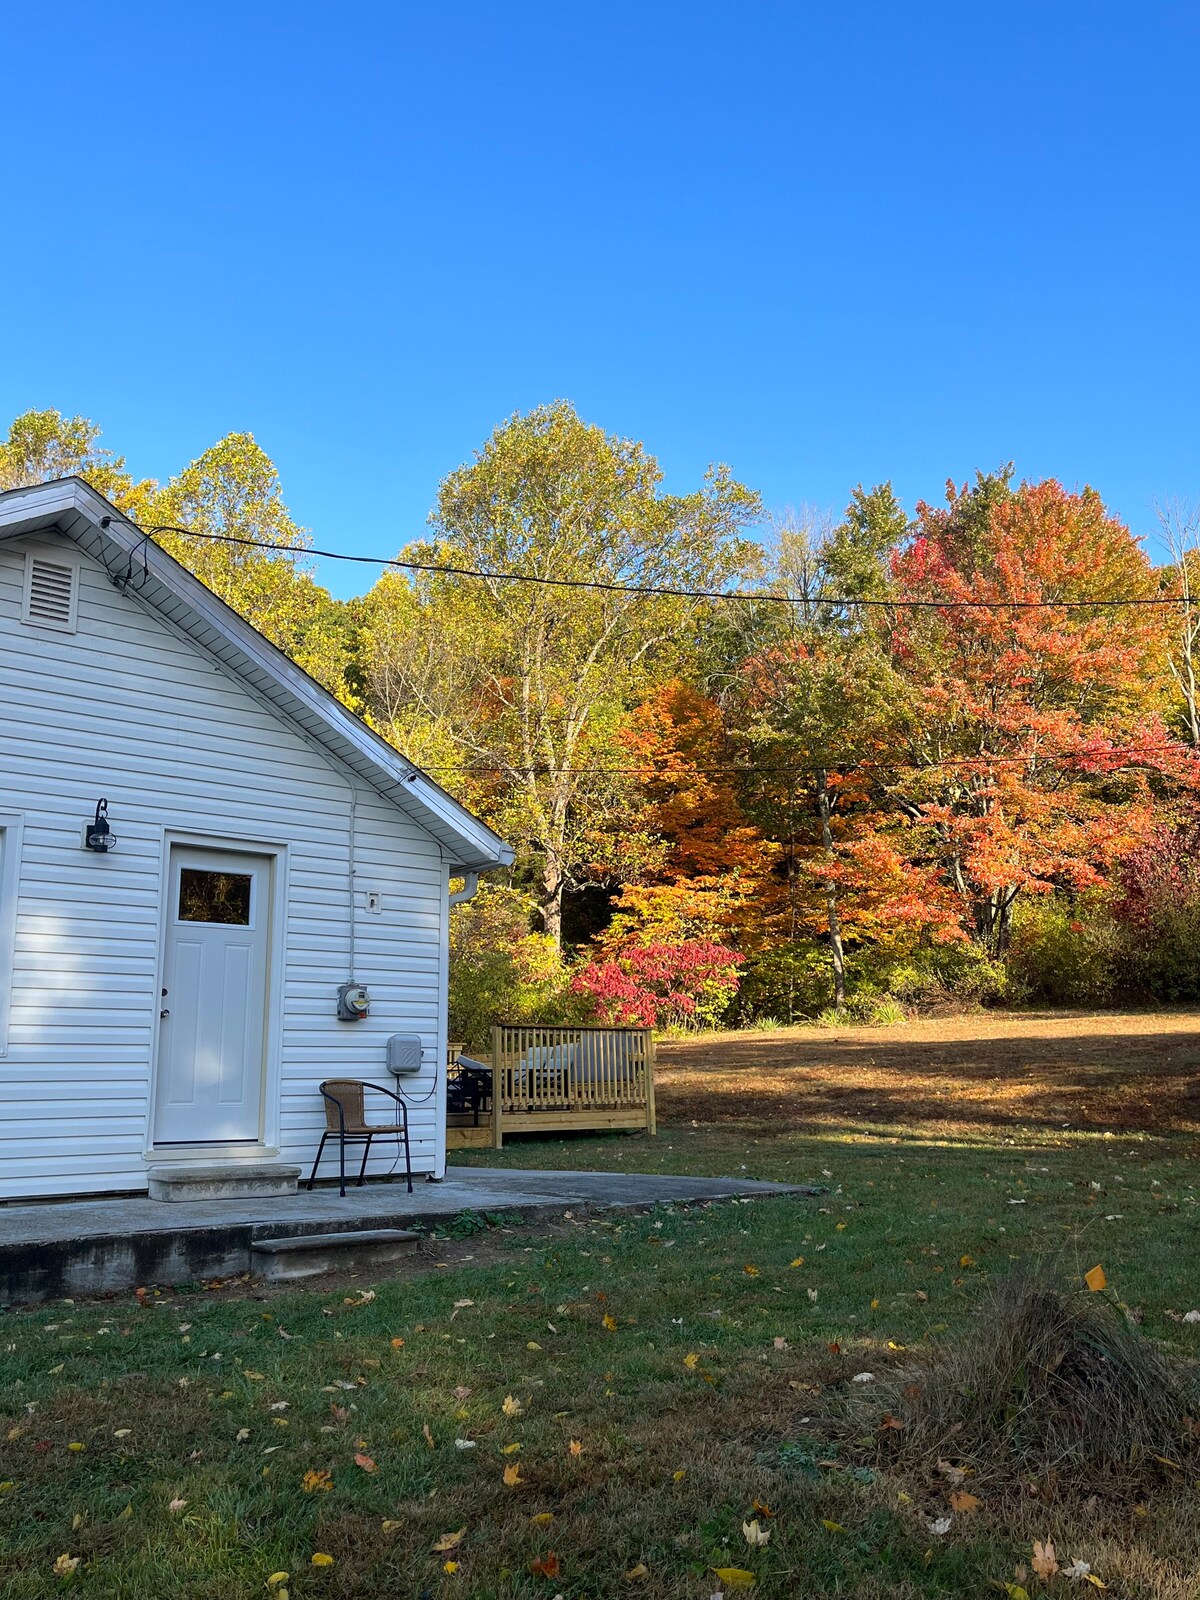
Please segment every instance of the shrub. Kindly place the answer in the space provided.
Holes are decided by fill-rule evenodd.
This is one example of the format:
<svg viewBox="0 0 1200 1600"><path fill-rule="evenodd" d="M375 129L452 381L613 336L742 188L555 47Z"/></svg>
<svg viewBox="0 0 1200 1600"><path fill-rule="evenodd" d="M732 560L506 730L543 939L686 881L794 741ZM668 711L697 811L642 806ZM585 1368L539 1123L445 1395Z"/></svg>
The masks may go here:
<svg viewBox="0 0 1200 1600"><path fill-rule="evenodd" d="M1128 981L1149 998L1168 1001L1200 999L1200 823L1191 822L1181 828L1161 829L1150 842L1131 854L1122 865L1119 896L1113 905L1113 915L1123 934Z"/></svg>
<svg viewBox="0 0 1200 1600"><path fill-rule="evenodd" d="M589 1021L595 1016L588 995L572 991L569 972L550 937L530 931L531 900L517 891L493 885L482 885L473 899L453 909L450 928L449 1035L474 1050L488 1049L492 1024L499 1021L523 1021L550 1024Z"/></svg>
<svg viewBox="0 0 1200 1600"><path fill-rule="evenodd" d="M1011 984L1015 994L1062 1004L1084 1005L1109 1002L1115 995L1120 974L1125 970L1124 941L1107 902L1098 894L1071 900L1056 895L1018 899L1014 906L1013 931L1008 957Z"/></svg>
<svg viewBox="0 0 1200 1600"><path fill-rule="evenodd" d="M648 1027L714 1027L723 1019L738 989L738 967L743 959L737 952L711 941L694 940L670 944L627 944L606 957L588 963L576 973L571 986L577 994L588 997L598 1013L613 1024Z"/></svg>

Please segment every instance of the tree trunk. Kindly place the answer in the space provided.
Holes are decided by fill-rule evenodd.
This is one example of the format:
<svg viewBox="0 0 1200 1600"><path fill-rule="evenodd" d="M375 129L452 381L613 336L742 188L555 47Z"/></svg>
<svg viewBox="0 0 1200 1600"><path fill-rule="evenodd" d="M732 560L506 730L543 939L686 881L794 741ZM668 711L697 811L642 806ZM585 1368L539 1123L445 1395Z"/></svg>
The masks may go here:
<svg viewBox="0 0 1200 1600"><path fill-rule="evenodd" d="M544 932L553 939L557 951L561 956L562 944L562 902L564 879L555 862L548 858L543 869L542 879L543 891L539 904L539 913L542 919Z"/></svg>
<svg viewBox="0 0 1200 1600"><path fill-rule="evenodd" d="M846 999L844 952L842 940L837 885L827 878L825 887L827 907L828 935L833 973L835 1006L838 1011L844 1010ZM831 809L826 770L820 767L816 775L818 807L821 821L823 846L827 862L831 863L835 860L831 823Z"/></svg>

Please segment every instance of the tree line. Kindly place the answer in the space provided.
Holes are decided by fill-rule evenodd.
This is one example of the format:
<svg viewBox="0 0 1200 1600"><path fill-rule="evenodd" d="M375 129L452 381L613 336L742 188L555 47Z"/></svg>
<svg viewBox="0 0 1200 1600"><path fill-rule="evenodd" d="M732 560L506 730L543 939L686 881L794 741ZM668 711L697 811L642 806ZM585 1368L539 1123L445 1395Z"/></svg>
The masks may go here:
<svg viewBox="0 0 1200 1600"><path fill-rule="evenodd" d="M689 494L667 493L659 465L642 444L606 433L562 401L507 420L439 489L427 529L363 597L338 602L315 580L273 464L249 434L228 435L163 484L135 477L90 421L37 410L16 418L0 448L0 488L79 473L338 697L516 846L516 865L455 914L452 1006L455 1031L475 1042L498 1014L547 1020L589 1017L680 1025L847 1014L879 1020L936 1000L1193 998L1200 993L1198 558L1193 517L1176 507L1162 515L1169 559L1157 564L1093 490L1018 480L1007 466L905 511L888 483L852 489L844 515L768 517L758 495L719 465Z"/></svg>

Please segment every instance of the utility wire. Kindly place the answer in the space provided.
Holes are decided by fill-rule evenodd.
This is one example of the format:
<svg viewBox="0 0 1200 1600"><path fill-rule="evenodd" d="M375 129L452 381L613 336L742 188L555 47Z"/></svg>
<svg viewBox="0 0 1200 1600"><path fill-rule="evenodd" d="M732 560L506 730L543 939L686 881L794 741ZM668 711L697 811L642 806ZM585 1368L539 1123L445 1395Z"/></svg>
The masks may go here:
<svg viewBox="0 0 1200 1600"><path fill-rule="evenodd" d="M443 563L427 563L346 553L301 545L283 545L236 535L171 525L156 525L144 530L127 518L131 526L148 535L167 533L267 551L277 555L295 555L424 573L471 578L486 581L538 585L548 587L682 599L796 606L823 606L829 608L1013 610L1068 609L1093 609L1101 607L1156 607L1194 604L1186 596L1124 596L1069 600L951 600L902 597L876 598L795 596L765 591L696 590L670 586L642 585L596 579L580 579L482 569Z"/></svg>

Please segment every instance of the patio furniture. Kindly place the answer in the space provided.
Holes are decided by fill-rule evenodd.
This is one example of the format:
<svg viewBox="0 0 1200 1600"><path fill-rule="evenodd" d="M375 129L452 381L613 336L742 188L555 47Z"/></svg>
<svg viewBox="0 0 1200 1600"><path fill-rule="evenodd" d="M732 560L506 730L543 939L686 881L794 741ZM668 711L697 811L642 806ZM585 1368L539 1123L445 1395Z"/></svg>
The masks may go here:
<svg viewBox="0 0 1200 1600"><path fill-rule="evenodd" d="M327 1139L337 1137L339 1149L340 1196L346 1195L345 1155L347 1144L363 1144L364 1148L357 1186L364 1185L366 1168L373 1141L380 1137L396 1137L398 1146L403 1143L408 1193L413 1193L412 1169L406 1106L400 1095L384 1085L356 1080L327 1080L318 1085L325 1104L327 1126L322 1135L307 1187L311 1192ZM375 1124L366 1122L365 1092L368 1088L388 1097L399 1107L400 1121L387 1124Z"/></svg>
<svg viewBox="0 0 1200 1600"><path fill-rule="evenodd" d="M479 1127L481 1114L490 1112L493 1084L491 1068L483 1063L462 1054L460 1050L455 1052L447 1073L447 1111L451 1114L472 1116L472 1126Z"/></svg>

